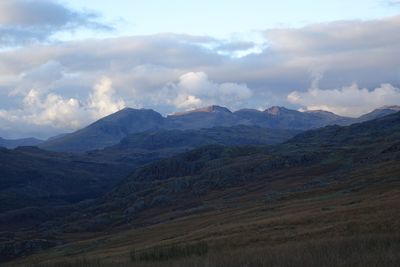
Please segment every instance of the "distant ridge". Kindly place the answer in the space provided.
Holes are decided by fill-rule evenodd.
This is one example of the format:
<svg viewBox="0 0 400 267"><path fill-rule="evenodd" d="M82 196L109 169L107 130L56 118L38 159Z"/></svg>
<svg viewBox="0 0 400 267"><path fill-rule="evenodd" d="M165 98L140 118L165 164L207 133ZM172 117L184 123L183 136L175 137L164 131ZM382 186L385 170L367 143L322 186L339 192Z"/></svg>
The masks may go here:
<svg viewBox="0 0 400 267"><path fill-rule="evenodd" d="M44 141L35 138L31 138L15 139L5 139L0 137L0 147L3 147L11 149L21 146L35 146L40 144Z"/></svg>
<svg viewBox="0 0 400 267"><path fill-rule="evenodd" d="M358 118L358 122L362 122L378 118L395 113L399 111L400 111L400 106L396 105L392 105L390 106L384 106L380 108L376 109L369 113L365 114Z"/></svg>
<svg viewBox="0 0 400 267"><path fill-rule="evenodd" d="M218 127L230 127L239 125L256 126L272 129L284 129L300 131L308 130L330 125L349 125L353 123L366 121L388 115L400 110L400 106L395 106L383 107L375 110L356 119L337 115L331 112L320 110L302 112L278 106L274 106L262 111L254 109L243 109L233 112L227 108L216 105L200 108L189 111L177 113L164 117L159 113L150 109L138 109L126 108L103 118L82 129L72 133L59 136L48 140L38 145L43 149L66 152L83 152L91 150L100 149L114 145L130 134L139 133L151 130L183 130L198 129Z"/></svg>

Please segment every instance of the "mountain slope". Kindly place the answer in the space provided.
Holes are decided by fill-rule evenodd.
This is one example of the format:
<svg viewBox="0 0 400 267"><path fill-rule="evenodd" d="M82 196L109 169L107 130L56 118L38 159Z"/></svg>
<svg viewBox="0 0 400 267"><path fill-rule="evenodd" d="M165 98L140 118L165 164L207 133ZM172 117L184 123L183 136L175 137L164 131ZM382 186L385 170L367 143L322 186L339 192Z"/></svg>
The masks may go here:
<svg viewBox="0 0 400 267"><path fill-rule="evenodd" d="M400 158L400 112L376 120L344 127L338 126L328 126L324 128L310 131L300 134L283 144L270 147L238 147L208 146L197 149L169 158L155 162L138 169L124 180L120 185L98 203L97 208L90 208L88 212L94 212L93 216L101 214L103 207L114 207L111 213L115 218L124 218L123 221L114 221L113 224L126 223L126 215L134 222L143 223L141 215L164 206L167 213L181 206L181 203L196 203L197 199L208 195L215 191L224 191L237 186L244 187L252 183L268 183L274 180L274 174L284 175L288 181L282 181L283 184L293 181L307 184L308 175L322 181L317 183L322 186L337 182L337 177L355 170L369 169L384 163L393 168L398 165ZM367 187L371 185L367 179L354 182ZM155 218L147 217L147 222L154 222ZM381 182L385 182L388 177L382 177Z"/></svg>
<svg viewBox="0 0 400 267"><path fill-rule="evenodd" d="M362 122L375 119L389 115L400 111L400 106L386 106L376 109L369 113L365 114L361 116L357 119L357 122Z"/></svg>
<svg viewBox="0 0 400 267"><path fill-rule="evenodd" d="M2 175L0 179L0 212L4 212L29 207L40 207L52 208L95 197L103 193L121 180L126 175L136 168L157 160L199 147L203 145L216 144L234 145L253 144L271 144L285 141L295 135L298 131L280 130L273 130L252 126L237 126L226 128L222 127L196 130L172 130L152 131L128 135L118 144L103 150L92 151L86 154L70 155L58 152L50 152L32 147L24 147L13 150L3 149L0 153L0 171ZM19 215L23 216L24 212L19 210Z"/></svg>
<svg viewBox="0 0 400 267"><path fill-rule="evenodd" d="M276 144L285 141L299 133L300 131L279 129L269 129L256 126L250 126L238 125L240 126L206 128L195 130L162 130L133 134L129 135L125 138L116 146L113 148L125 149L134 148L154 150L168 148L176 148L180 147L185 148L193 148L205 145L217 144L230 146L235 145L245 145Z"/></svg>
<svg viewBox="0 0 400 267"><path fill-rule="evenodd" d="M126 172L114 165L89 161L82 157L73 157L60 153L44 151L34 147L23 147L11 150L0 148L0 213L10 210L35 206L47 206L71 203L85 199L92 198L104 192L117 183Z"/></svg>
<svg viewBox="0 0 400 267"><path fill-rule="evenodd" d="M268 129L255 126L249 126L240 125L229 127L220 127L186 130L156 130L139 133L131 134L121 140L118 144L101 150L87 152L85 156L93 161L110 162L123 165L132 170L143 165L163 158L170 157L183 152L203 146L212 144L233 146L244 145L268 145L280 143L285 141L296 135L299 131L292 130L272 129Z"/></svg>
<svg viewBox="0 0 400 267"><path fill-rule="evenodd" d="M400 139L400 111L380 118L360 123L353 124L349 126L343 127L335 125L336 126L328 126L315 130L311 130L300 134L289 140L287 143L292 144L302 144L324 146L343 146L348 145L364 147L374 146L378 143L382 143L382 150L384 147L385 143L389 143L394 142L396 145Z"/></svg>
<svg viewBox="0 0 400 267"><path fill-rule="evenodd" d="M160 114L152 110L140 109L134 109L126 108L122 110L103 118L84 128L73 133L64 135L60 137L49 140L39 145L43 149L68 152L79 152L102 148L116 144L123 138L129 134L163 127L164 119Z"/></svg>
<svg viewBox="0 0 400 267"><path fill-rule="evenodd" d="M256 124L264 127L273 128L289 129L306 130L320 127L332 124L344 124L351 123L352 119L350 118L342 117L332 113L324 111L317 111L301 112L297 111L275 106L268 109L262 112L254 110L239 110L234 114L252 124Z"/></svg>

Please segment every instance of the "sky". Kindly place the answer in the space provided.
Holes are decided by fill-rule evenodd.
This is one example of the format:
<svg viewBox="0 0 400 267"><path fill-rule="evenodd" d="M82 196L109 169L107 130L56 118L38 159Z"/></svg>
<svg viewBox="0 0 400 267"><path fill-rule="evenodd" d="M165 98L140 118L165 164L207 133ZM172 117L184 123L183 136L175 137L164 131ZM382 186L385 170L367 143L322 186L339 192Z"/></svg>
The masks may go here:
<svg viewBox="0 0 400 267"><path fill-rule="evenodd" d="M276 1L246 0L216 1L150 0L146 1L52 0L0 0L0 136L8 138L35 137L44 138L78 129L102 117L126 107L139 108L151 108L165 115L175 112L216 104L235 110L243 108L263 109L275 105L301 110L323 109L345 116L355 117L381 106L400 104L400 0L329 1L287 0Z"/></svg>

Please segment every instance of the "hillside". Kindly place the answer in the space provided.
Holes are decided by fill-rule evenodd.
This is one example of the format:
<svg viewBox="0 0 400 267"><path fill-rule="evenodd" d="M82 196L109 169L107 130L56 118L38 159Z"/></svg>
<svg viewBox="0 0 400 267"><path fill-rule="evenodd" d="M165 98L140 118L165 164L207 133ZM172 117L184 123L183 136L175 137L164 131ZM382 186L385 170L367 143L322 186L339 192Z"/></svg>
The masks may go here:
<svg viewBox="0 0 400 267"><path fill-rule="evenodd" d="M358 122L362 122L370 120L375 119L392 114L400 111L400 106L395 105L393 106L385 106L374 110L369 113L365 114L361 116L357 119Z"/></svg>
<svg viewBox="0 0 400 267"><path fill-rule="evenodd" d="M240 126L206 128L195 130L163 130L132 134L123 139L118 145L114 146L114 148L124 149L135 148L147 149L151 150L165 148L171 148L180 147L193 148L205 145L215 144L226 145L249 145L276 144L285 141L299 133L301 131L278 129L268 129L255 126L248 126L238 125Z"/></svg>
<svg viewBox="0 0 400 267"><path fill-rule="evenodd" d="M138 266L147 266L141 259L150 255L150 266L165 266L165 262L157 258L156 254L180 244L200 244L205 242L209 248L208 257L185 256L181 259L174 255L167 263L188 266L232 266L236 262L248 263L252 266L264 266L255 260L271 261L273 250L280 261L290 261L301 255L300 259L306 266L307 259L322 266L338 266L342 260L354 259L352 266L392 266L400 260L394 253L398 248L397 236L400 225L397 216L399 197L400 151L399 146L400 112L378 119L345 127L330 126L300 134L283 144L268 146L227 147L215 145L207 146L152 163L136 170L105 196L87 205L81 205L78 213L45 225L58 233L70 233L62 238L67 244L23 260L19 263L52 261L78 264L81 258L93 263L97 260L115 264L139 259ZM306 256L299 248L304 247L315 248L316 258ZM353 250L351 255L343 254L340 247ZM37 236L42 237L49 231L44 229Z"/></svg>
<svg viewBox="0 0 400 267"><path fill-rule="evenodd" d="M112 187L126 172L112 164L100 163L81 158L69 156L61 153L44 151L34 147L23 147L13 150L9 150L4 148L0 149L0 171L1 175L0 184L0 208L1 216L5 215L6 211L32 207L59 205L74 203L84 199L93 198L99 195ZM1 223L8 223L3 221Z"/></svg>
<svg viewBox="0 0 400 267"><path fill-rule="evenodd" d="M205 145L215 144L226 145L272 144L285 141L297 134L297 131L267 129L253 126L236 126L227 128L223 127L195 130L172 130L152 131L128 135L118 144L103 150L92 151L86 154L72 155L56 152L50 152L32 147L25 147L14 150L4 149L0 151L0 171L2 175L0 182L0 212L8 212L0 217L0 225L4 225L5 228L20 217L28 216L36 217L37 222L45 221L51 215L35 214L35 208L44 207L48 210L53 210L77 202L97 197L109 190L125 176L137 168L154 161L171 156Z"/></svg>
<svg viewBox="0 0 400 267"><path fill-rule="evenodd" d="M265 173L299 167L317 166L323 169L325 165L324 162L329 162L326 167L329 174L329 165L334 165L345 170L350 166L360 168L384 161L398 161L400 154L399 146L400 134L400 112L377 120L345 127L331 126L306 132L298 135L284 144L272 147L255 147L227 148L220 146L206 147L188 152L181 155L156 162L138 170L126 179L112 194L117 199L123 200L127 209L126 199L131 199L131 195L135 195L135 201L144 202L145 206L153 207L159 198L166 202L171 204L180 202L179 193L187 200L188 194L201 195L213 190L228 188L232 186L245 185L247 181L256 180ZM145 199L140 198L140 192L145 192Z"/></svg>
<svg viewBox="0 0 400 267"><path fill-rule="evenodd" d="M84 128L70 134L63 135L57 138L53 138L39 145L40 148L48 150L67 152L80 152L102 148L116 144L123 138L129 134L139 132L155 129L163 127L164 119L160 114L152 110L140 109L134 109L126 108L122 110L103 118Z"/></svg>

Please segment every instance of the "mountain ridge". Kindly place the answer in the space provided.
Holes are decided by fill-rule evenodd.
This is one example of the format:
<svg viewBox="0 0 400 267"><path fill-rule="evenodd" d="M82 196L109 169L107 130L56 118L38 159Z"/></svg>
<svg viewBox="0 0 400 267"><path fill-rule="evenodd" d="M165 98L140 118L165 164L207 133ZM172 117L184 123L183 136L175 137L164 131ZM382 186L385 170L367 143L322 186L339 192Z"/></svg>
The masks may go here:
<svg viewBox="0 0 400 267"><path fill-rule="evenodd" d="M396 109L392 107L379 109L355 119L347 117L343 117L327 111L310 111L302 112L295 110L288 109L284 107L274 106L262 111L251 109L243 109L232 112L225 107L214 105L185 112L172 114L164 117L159 113L151 109L139 109L125 108L115 113L109 115L75 132L48 140L38 145L43 149L56 151L81 153L89 150L100 149L116 144L129 134L137 133L152 130L173 130L171 129L184 130L218 127L230 127L239 125L258 126L273 129L307 130L335 124L342 125L349 125L353 123L365 121L393 113Z"/></svg>

